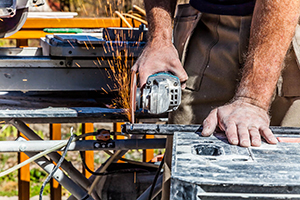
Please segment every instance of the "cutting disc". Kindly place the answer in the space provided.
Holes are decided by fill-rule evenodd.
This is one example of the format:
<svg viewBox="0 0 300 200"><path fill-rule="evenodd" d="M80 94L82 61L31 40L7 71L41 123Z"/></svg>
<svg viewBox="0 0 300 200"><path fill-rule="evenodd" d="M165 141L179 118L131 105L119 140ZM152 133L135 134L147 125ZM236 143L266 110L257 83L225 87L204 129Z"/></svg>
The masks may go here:
<svg viewBox="0 0 300 200"><path fill-rule="evenodd" d="M130 119L129 119L131 123L134 123L135 116L134 116L136 109L136 100L137 84L137 78L136 71L131 70L133 71L131 71L131 75L130 92L130 106L129 110L130 114Z"/></svg>
<svg viewBox="0 0 300 200"><path fill-rule="evenodd" d="M0 21L0 38L3 38L8 37L12 35L21 29L25 22L27 18L28 12L28 8L27 8L16 9L16 13L13 17L9 18L2 18Z"/></svg>

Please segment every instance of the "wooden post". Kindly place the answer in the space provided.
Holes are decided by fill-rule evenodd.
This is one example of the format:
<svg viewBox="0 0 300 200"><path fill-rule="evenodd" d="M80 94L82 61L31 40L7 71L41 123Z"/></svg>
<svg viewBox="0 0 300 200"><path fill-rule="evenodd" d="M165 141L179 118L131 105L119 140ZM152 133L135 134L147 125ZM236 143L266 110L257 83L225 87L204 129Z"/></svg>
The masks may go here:
<svg viewBox="0 0 300 200"><path fill-rule="evenodd" d="M94 152L92 151L85 151L84 154L85 159L86 163L90 170L94 171ZM82 126L82 134L92 132L94 132L94 127L93 123L83 123ZM83 167L83 172L86 177L89 178L92 174L85 169ZM87 140L93 140L94 138L94 136L89 136L83 139Z"/></svg>
<svg viewBox="0 0 300 200"><path fill-rule="evenodd" d="M153 158L154 154L154 149L145 149L147 150L143 150L143 162L148 162ZM154 137L154 135L145 135L145 139L153 139Z"/></svg>
<svg viewBox="0 0 300 200"><path fill-rule="evenodd" d="M30 164L27 164L19 169L18 172L18 199L21 200L29 200L30 198ZM19 163L23 162L29 158L26 154L21 152L22 153L18 153L18 163ZM24 135L18 131L18 136L21 136L27 139L25 135Z"/></svg>
<svg viewBox="0 0 300 200"><path fill-rule="evenodd" d="M121 132L121 125L126 124L123 122L115 122L117 123L113 123L113 131L116 132ZM117 135L113 138L117 140L125 139L125 136L119 135ZM119 160L116 162L120 163L124 163L124 161ZM121 157L124 158L125 158L125 154L124 156Z"/></svg>
<svg viewBox="0 0 300 200"><path fill-rule="evenodd" d="M50 199L53 200L61 200L62 196L62 190L61 186L56 180L52 178L50 182ZM61 124L50 124L50 139L53 140L61 140Z"/></svg>
<svg viewBox="0 0 300 200"><path fill-rule="evenodd" d="M16 46L19 47L27 47L28 45L28 39L17 39L16 42Z"/></svg>

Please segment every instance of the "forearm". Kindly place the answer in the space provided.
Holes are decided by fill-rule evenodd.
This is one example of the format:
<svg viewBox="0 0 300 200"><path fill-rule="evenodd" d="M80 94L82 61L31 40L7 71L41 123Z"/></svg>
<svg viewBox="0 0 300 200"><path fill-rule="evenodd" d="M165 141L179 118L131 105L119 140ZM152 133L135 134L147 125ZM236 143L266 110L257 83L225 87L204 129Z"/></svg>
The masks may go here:
<svg viewBox="0 0 300 200"><path fill-rule="evenodd" d="M148 33L149 41L155 40L157 39L158 40L170 42L172 41L172 22L176 5L177 1L178 0L169 0L165 1L159 0L145 0L145 7L147 15L147 19L149 23L149 31Z"/></svg>
<svg viewBox="0 0 300 200"><path fill-rule="evenodd" d="M298 21L299 15L300 0L257 0L256 6L254 11L251 29L248 53L245 64L242 78L236 94L235 99L242 99L249 103L253 104L262 108L268 110L272 96L282 69L282 64L294 33L295 27Z"/></svg>

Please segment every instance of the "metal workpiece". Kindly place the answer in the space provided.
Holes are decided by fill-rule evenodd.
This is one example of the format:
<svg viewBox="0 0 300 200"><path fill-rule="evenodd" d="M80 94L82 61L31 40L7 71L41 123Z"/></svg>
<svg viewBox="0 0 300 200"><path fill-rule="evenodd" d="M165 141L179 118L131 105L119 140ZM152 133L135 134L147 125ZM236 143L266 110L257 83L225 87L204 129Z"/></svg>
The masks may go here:
<svg viewBox="0 0 300 200"><path fill-rule="evenodd" d="M165 148L165 139L131 139L129 140L111 140L107 141L89 140L84 140L76 141L70 144L68 151L89 151L112 150L119 150L142 149L160 149ZM38 141L0 141L0 152L40 152L51 148L63 142L63 140ZM65 150L65 148L61 148L56 151L61 151Z"/></svg>
<svg viewBox="0 0 300 200"><path fill-rule="evenodd" d="M261 147L252 147L246 148L229 144L224 133L216 133L209 137L203 137L191 132L175 132L173 138L173 151L172 162L171 185L171 200L177 200L190 199L194 200L221 199L240 199L244 198L251 199L300 199L300 164L298 161L300 158L299 143L289 143L279 142L276 146L262 142ZM297 140L300 138L300 134L291 134L283 133L274 135L279 138L282 137Z"/></svg>
<svg viewBox="0 0 300 200"><path fill-rule="evenodd" d="M201 133L202 129L202 126L200 125L188 125L168 124L140 124L134 123L136 124L125 123L127 124L122 125L122 133L133 134L146 134L165 135L171 135L175 133L176 132L197 132Z"/></svg>
<svg viewBox="0 0 300 200"><path fill-rule="evenodd" d="M176 132L189 132L196 133L200 135L201 135L202 129L203 129L202 125L196 125L198 124L190 125L166 124L140 124L134 123L136 124L125 123L127 124L122 125L122 133L133 134L146 134L167 135L171 135L175 133ZM271 126L270 128L273 133L276 134L300 135L300 128L292 127L283 127ZM220 133L224 132L217 128L215 132Z"/></svg>

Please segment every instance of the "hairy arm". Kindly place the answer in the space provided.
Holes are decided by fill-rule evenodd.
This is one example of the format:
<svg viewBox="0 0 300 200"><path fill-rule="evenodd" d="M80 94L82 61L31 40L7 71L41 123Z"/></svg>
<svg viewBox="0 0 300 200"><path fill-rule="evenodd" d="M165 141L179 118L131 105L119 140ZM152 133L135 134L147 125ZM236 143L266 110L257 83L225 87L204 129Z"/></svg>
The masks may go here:
<svg viewBox="0 0 300 200"><path fill-rule="evenodd" d="M294 34L295 27L298 21L299 15L300 0L257 0L252 21L248 53L241 81L232 103L213 110L203 123L204 127L203 134L205 136L212 134L217 125L224 130L231 144L239 144L242 146L259 146L261 142L261 135L270 143L274 144L277 142L269 127L269 121L268 111L275 88L282 69L282 64Z"/></svg>
<svg viewBox="0 0 300 200"><path fill-rule="evenodd" d="M298 22L300 0L259 0L257 3L252 24L250 39L248 56L244 68L243 76L240 85L236 94L236 98L246 98L244 100L265 110L269 109L270 102L278 79L281 73L283 61L292 39L297 22Z"/></svg>
<svg viewBox="0 0 300 200"><path fill-rule="evenodd" d="M180 62L177 51L172 43L172 23L177 0L169 0L165 1L159 0L145 0L145 6L147 15L147 19L149 23L148 40L147 44L143 51L141 55L132 68L135 71L139 71L140 83L141 87L145 84L147 77L155 73L165 71L169 71L173 73L183 82L187 80L187 75Z"/></svg>
<svg viewBox="0 0 300 200"><path fill-rule="evenodd" d="M177 0L170 0L166 1L158 0L145 0L145 7L147 15L147 19L149 23L149 33L148 39L149 37L150 42L157 39L157 40L171 42L172 40L172 23L175 10L175 5L176 7Z"/></svg>

